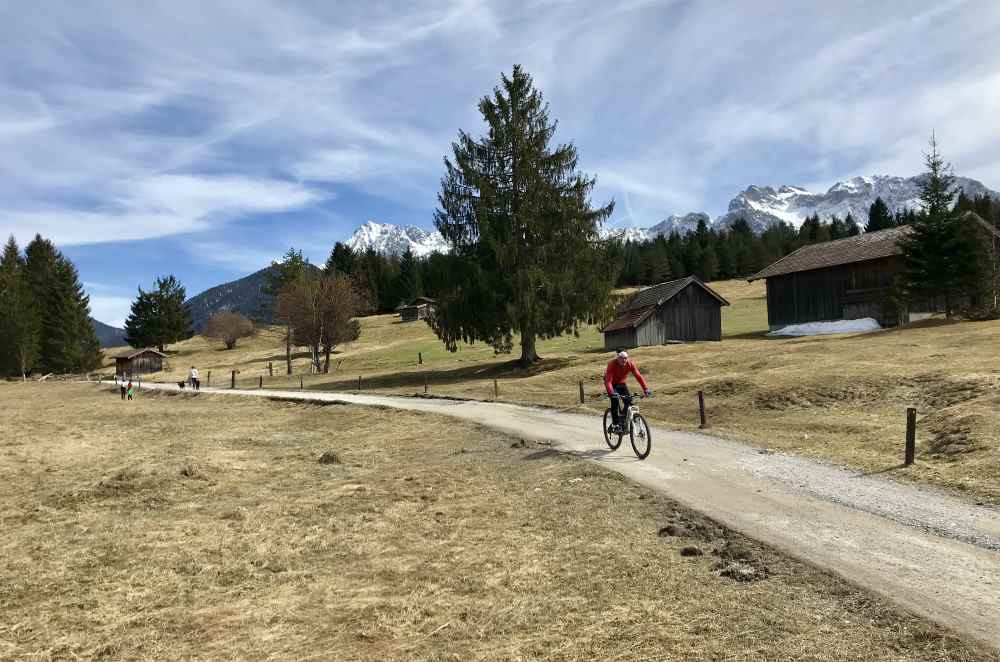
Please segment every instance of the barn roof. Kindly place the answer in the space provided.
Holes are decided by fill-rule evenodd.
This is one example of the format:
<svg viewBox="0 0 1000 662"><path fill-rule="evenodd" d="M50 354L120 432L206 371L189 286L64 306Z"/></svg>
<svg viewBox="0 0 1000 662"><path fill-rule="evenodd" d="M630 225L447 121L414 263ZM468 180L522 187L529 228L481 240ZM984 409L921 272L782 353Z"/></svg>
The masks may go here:
<svg viewBox="0 0 1000 662"><path fill-rule="evenodd" d="M912 231L909 225L863 234L857 236L804 246L775 262L748 279L748 282L793 273L820 269L893 256L902 252L898 241ZM1000 233L982 218L970 211L957 218L970 218L998 237Z"/></svg>
<svg viewBox="0 0 1000 662"><path fill-rule="evenodd" d="M152 348L144 348L140 349L136 349L129 353L118 355L113 358L118 359L131 359L142 354L148 353L152 353L160 356L161 357L166 357L166 354L160 352Z"/></svg>
<svg viewBox="0 0 1000 662"><path fill-rule="evenodd" d="M730 305L726 300L693 275L688 277L662 283L640 291L624 305L624 310L633 310L653 305L660 305L674 296L690 284L695 283L723 305Z"/></svg>
<svg viewBox="0 0 1000 662"><path fill-rule="evenodd" d="M656 308L672 298L686 287L693 284L701 288L723 305L731 305L726 300L695 276L691 276L684 278L666 282L640 291L622 307L622 314L603 328L602 332L616 331L637 326L643 322Z"/></svg>
<svg viewBox="0 0 1000 662"><path fill-rule="evenodd" d="M646 307L627 311L602 329L603 333L621 330L634 327L643 321L656 308L655 304Z"/></svg>

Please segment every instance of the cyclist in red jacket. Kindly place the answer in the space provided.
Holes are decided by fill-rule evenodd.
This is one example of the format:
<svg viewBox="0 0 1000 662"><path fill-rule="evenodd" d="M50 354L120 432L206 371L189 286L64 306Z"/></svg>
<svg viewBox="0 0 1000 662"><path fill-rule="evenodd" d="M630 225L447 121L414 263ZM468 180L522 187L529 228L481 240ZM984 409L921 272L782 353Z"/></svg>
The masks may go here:
<svg viewBox="0 0 1000 662"><path fill-rule="evenodd" d="M622 429L621 414L627 411L631 404L631 399L626 382L629 372L635 377L643 389L646 397L651 396L651 391L640 373L625 351L620 351L607 365L604 380L606 390L611 400L611 407L613 423L609 429L609 433L619 433ZM620 410L619 406L620 401L623 405Z"/></svg>

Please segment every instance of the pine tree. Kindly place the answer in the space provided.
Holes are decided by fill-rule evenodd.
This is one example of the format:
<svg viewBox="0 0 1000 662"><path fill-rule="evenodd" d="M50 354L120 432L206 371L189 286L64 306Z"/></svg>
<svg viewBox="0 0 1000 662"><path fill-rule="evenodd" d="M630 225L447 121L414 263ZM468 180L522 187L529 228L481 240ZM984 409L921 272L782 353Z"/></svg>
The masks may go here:
<svg viewBox="0 0 1000 662"><path fill-rule="evenodd" d="M880 197L877 197L870 207L868 221L865 226L865 232L874 232L895 227L897 224L892 215L888 207Z"/></svg>
<svg viewBox="0 0 1000 662"><path fill-rule="evenodd" d="M423 289L419 269L419 265L417 260L414 256L411 249L408 246L400 259L399 276L397 282L397 296L401 302L411 303L416 297L423 295Z"/></svg>
<svg viewBox="0 0 1000 662"><path fill-rule="evenodd" d="M453 159L446 158L435 225L451 246L455 280L441 296L431 327L452 352L460 341L485 341L498 352L511 352L514 333L520 333L521 365L537 362L536 340L578 331L580 324L605 312L617 273L610 246L598 237L599 224L613 211L613 203L594 209L588 200L597 180L577 173L577 150L570 144L550 146L556 126L549 119L548 108L528 73L516 65L510 78L503 74L501 85L479 103L479 109L489 128L485 137L477 140L462 131L453 147Z"/></svg>
<svg viewBox="0 0 1000 662"><path fill-rule="evenodd" d="M286 355L286 370L288 375L292 374L291 346L293 339L293 332L291 318L280 316L279 299L281 292L294 283L307 275L309 261L303 256L303 251L290 248L285 254L280 262L272 262L263 290L273 311L276 313L275 318L285 326Z"/></svg>
<svg viewBox="0 0 1000 662"><path fill-rule="evenodd" d="M861 232L859 225L850 213L845 220L845 237L859 236Z"/></svg>
<svg viewBox="0 0 1000 662"><path fill-rule="evenodd" d="M0 375L20 374L24 380L37 359L40 333L40 322L34 299L25 275L25 260L21 255L15 239L12 235L5 246L0 263Z"/></svg>
<svg viewBox="0 0 1000 662"><path fill-rule="evenodd" d="M956 224L950 222L951 205L954 194L954 180L950 165L945 162L938 151L936 138L932 137L930 144L931 150L926 156L925 161L928 171L921 179L920 184L923 211L910 225L911 231L900 240L904 267L902 291L908 300L940 297L944 298L946 314L950 317L953 313L959 282L956 260L958 258Z"/></svg>
<svg viewBox="0 0 1000 662"><path fill-rule="evenodd" d="M162 353L167 345L189 338L193 335L190 310L185 304L186 294L185 289L173 275L157 278L153 291L145 292L140 286L138 295L132 306L125 324L126 342L133 347L155 346Z"/></svg>
<svg viewBox="0 0 1000 662"><path fill-rule="evenodd" d="M156 345L160 334L156 326L158 319L155 308L155 292L146 292L139 286L136 299L132 302L129 314L125 322L124 329L125 333L124 339L127 344L134 348L142 348Z"/></svg>
<svg viewBox="0 0 1000 662"><path fill-rule="evenodd" d="M336 242L326 263L324 270L328 276L337 273L348 275L353 274L356 260L356 255L353 249L349 246L340 242Z"/></svg>
<svg viewBox="0 0 1000 662"><path fill-rule="evenodd" d="M101 356L98 341L90 319L89 299L84 292L75 267L47 240L38 235L25 249L25 278L37 307L40 330L38 349L38 367L45 372L66 373L88 371L99 365Z"/></svg>
<svg viewBox="0 0 1000 662"><path fill-rule="evenodd" d="M846 225L846 220L842 221L838 216L834 215L828 227L829 237L832 240L840 239L847 236ZM849 213L847 217L851 222L854 222L853 218Z"/></svg>

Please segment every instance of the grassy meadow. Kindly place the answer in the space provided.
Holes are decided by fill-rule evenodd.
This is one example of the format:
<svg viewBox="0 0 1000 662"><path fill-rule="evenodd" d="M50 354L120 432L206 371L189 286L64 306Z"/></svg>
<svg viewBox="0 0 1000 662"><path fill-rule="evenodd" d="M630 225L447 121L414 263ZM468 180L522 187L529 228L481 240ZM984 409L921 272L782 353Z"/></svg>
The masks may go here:
<svg viewBox="0 0 1000 662"><path fill-rule="evenodd" d="M705 391L711 433L776 450L792 452L894 477L934 484L988 502L1000 504L1000 322L951 322L936 320L876 333L787 339L766 337L766 301L762 282L727 281L711 284L733 304L723 309L723 341L638 348L631 353L652 385L655 397L641 406L655 424L691 430L698 426L697 390ZM299 388L300 376L306 389L355 390L361 375L362 390L405 395L430 394L528 403L601 412L606 405L601 379L609 355L595 326L584 326L578 334L540 341L539 351L546 361L526 371L515 366L512 356L496 356L488 345L463 346L455 353L447 352L424 322L401 324L395 315L363 318L361 339L337 351L330 375L308 375L308 355L297 350L292 378L284 375L284 349L279 330L267 329L230 352L199 337L172 346L168 369L153 379L182 379L191 364L198 366L204 379L211 369L213 386L228 386L230 370L239 369L238 386L254 387L262 375L268 388ZM907 406L918 408L917 462L911 467L901 468ZM586 402L580 406L578 382L584 382ZM268 375L267 364L273 361L275 376Z"/></svg>
<svg viewBox="0 0 1000 662"><path fill-rule="evenodd" d="M793 562L591 463L454 420L407 412L184 393L141 392L136 402L122 403L115 391L87 383L0 384L5 433L0 436L0 556L0 660L207 660L233 659L426 660L989 660L991 655L807 565Z"/></svg>

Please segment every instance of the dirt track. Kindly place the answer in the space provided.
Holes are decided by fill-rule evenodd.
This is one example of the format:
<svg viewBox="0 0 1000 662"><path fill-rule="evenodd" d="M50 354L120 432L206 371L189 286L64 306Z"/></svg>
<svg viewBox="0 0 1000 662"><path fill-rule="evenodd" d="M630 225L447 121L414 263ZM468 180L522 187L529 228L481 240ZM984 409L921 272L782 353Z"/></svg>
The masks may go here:
<svg viewBox="0 0 1000 662"><path fill-rule="evenodd" d="M637 462L626 439L619 450L611 453L604 443L598 417L505 404L315 392L204 389L216 394L333 401L382 406L443 414L482 424L522 438L551 441L559 450L602 463L734 529L792 555L832 571L868 589L887 596L908 609L1000 649L1000 513L935 492L783 454L772 454L709 436L653 428L653 451L647 461ZM147 385L143 387L176 390L176 385Z"/></svg>

